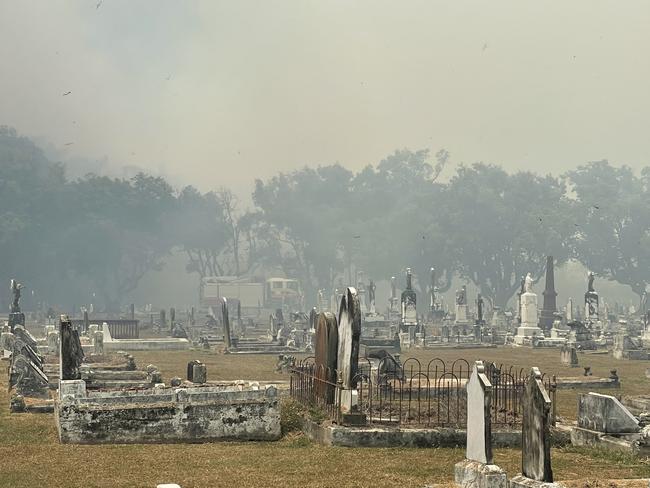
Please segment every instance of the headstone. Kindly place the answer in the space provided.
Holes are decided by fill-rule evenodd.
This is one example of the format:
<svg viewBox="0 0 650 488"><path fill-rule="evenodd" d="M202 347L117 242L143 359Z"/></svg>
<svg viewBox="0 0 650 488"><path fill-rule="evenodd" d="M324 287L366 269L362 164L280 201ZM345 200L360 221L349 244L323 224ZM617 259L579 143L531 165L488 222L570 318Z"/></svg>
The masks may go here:
<svg viewBox="0 0 650 488"><path fill-rule="evenodd" d="M370 280L368 288L369 311L369 314L373 315L376 314L376 301L375 297L376 291L376 286L373 280Z"/></svg>
<svg viewBox="0 0 650 488"><path fill-rule="evenodd" d="M47 331L47 335L46 337L48 354L58 354L59 348L59 335L58 331L52 329ZM50 327L54 326L47 326Z"/></svg>
<svg viewBox="0 0 650 488"><path fill-rule="evenodd" d="M77 380L81 378L79 368L84 357L83 349L80 342L78 331L74 329L71 322L67 316L62 315L60 319L60 327L59 331L60 339L60 380Z"/></svg>
<svg viewBox="0 0 650 488"><path fill-rule="evenodd" d="M93 344L93 351L95 355L104 355L104 335L103 331L96 330L98 331L93 332L92 336Z"/></svg>
<svg viewBox="0 0 650 488"><path fill-rule="evenodd" d="M84 310L83 313L83 324L84 322L83 332L85 333L88 331L90 323L89 320L89 315L87 310Z"/></svg>
<svg viewBox="0 0 650 488"><path fill-rule="evenodd" d="M315 387L315 393L319 397L327 404L332 404L334 401L334 395L335 385L337 380L336 373L338 354L338 326L336 317L331 312L323 312L318 315L316 330L316 347L314 365L315 370L314 375L317 379Z"/></svg>
<svg viewBox="0 0 650 488"><path fill-rule="evenodd" d="M585 321L589 323L594 323L598 321L599 315L599 297L598 293L594 290L594 284L595 275L591 271L588 275L588 289L585 295Z"/></svg>
<svg viewBox="0 0 650 488"><path fill-rule="evenodd" d="M524 389L523 399L522 450L522 476L531 480L542 482L553 482L550 453L551 443L550 431L551 421L551 401L542 381L542 375L538 368L533 367ZM511 487L513 482L511 479Z"/></svg>
<svg viewBox="0 0 650 488"><path fill-rule="evenodd" d="M21 310L19 302L20 302L21 292L23 285L12 279L10 282L10 289L12 293L12 301L10 307L10 311L8 319L8 325L10 329L12 333L17 325L25 326L25 315Z"/></svg>
<svg viewBox="0 0 650 488"><path fill-rule="evenodd" d="M552 256L547 256L546 268L545 287L543 294L543 305L540 316L539 323L540 328L546 333L552 328L556 317L557 307L556 301L557 293L554 286L554 261Z"/></svg>
<svg viewBox="0 0 650 488"><path fill-rule="evenodd" d="M491 408L492 386L485 372L483 361L476 361L466 387L467 393L467 436L466 459L456 464L454 468L456 484L465 488L483 487L498 488L507 488L507 477L505 472L500 468L492 463L491 430Z"/></svg>
<svg viewBox="0 0 650 488"><path fill-rule="evenodd" d="M431 320L435 316L436 310L436 281L435 268L431 267L430 270L430 274L429 297L429 312Z"/></svg>
<svg viewBox="0 0 650 488"><path fill-rule="evenodd" d="M222 319L224 338L224 343L227 350L231 349L232 345L230 325L229 315L228 304L227 298L223 297L222 300Z"/></svg>
<svg viewBox="0 0 650 488"><path fill-rule="evenodd" d="M566 366L575 367L579 367L576 348L572 346L565 345L560 348L561 358L561 363Z"/></svg>
<svg viewBox="0 0 650 488"><path fill-rule="evenodd" d="M175 325L176 318L175 313L175 308L173 307L171 308L170 309L170 332L173 332Z"/></svg>
<svg viewBox="0 0 650 488"><path fill-rule="evenodd" d="M567 303L566 310L566 323L570 323L574 320L573 313L573 302L572 298L569 298Z"/></svg>
<svg viewBox="0 0 650 488"><path fill-rule="evenodd" d="M411 269L407 267L406 274L406 288L401 295L401 323L402 331L407 331L409 327L414 327L418 325L417 310L416 306L417 300L416 292L412 289L412 276Z"/></svg>
<svg viewBox="0 0 650 488"><path fill-rule="evenodd" d="M578 395L578 427L598 432L615 434L628 433L634 433L640 430L639 422L614 396L592 393Z"/></svg>
<svg viewBox="0 0 650 488"><path fill-rule="evenodd" d="M524 280L524 293L520 295L521 307L521 324L517 329L517 333L514 339L515 343L521 345L527 340L536 337L543 336L542 330L538 327L538 317L537 296L532 290L533 281L529 272Z"/></svg>
<svg viewBox="0 0 650 488"><path fill-rule="evenodd" d="M163 309L161 309L160 312L160 319L159 317L160 323L160 329L164 331L167 327L166 320L166 311Z"/></svg>
<svg viewBox="0 0 650 488"><path fill-rule="evenodd" d="M476 302L477 308L476 324L479 325L483 325L485 324L484 315L484 301L481 294L482 293L478 293Z"/></svg>
<svg viewBox="0 0 650 488"><path fill-rule="evenodd" d="M339 376L338 380L341 388L341 411L344 415L343 423L364 423L366 418L356 411L358 406L357 377L359 354L359 341L361 333L361 312L358 295L355 288L349 287L341 301L338 322L338 343L337 366Z"/></svg>
<svg viewBox="0 0 650 488"><path fill-rule="evenodd" d="M198 364L193 364L193 369L192 382L195 383L202 384L207 382L207 366L204 364L199 362Z"/></svg>
<svg viewBox="0 0 650 488"><path fill-rule="evenodd" d="M456 308L455 325L467 325L469 322L468 315L467 292L466 285L463 285L460 290L456 290Z"/></svg>
<svg viewBox="0 0 650 488"><path fill-rule="evenodd" d="M188 362L186 370L187 372L186 376L188 381L193 382L194 380L194 366L202 363L198 360L193 360L189 362Z"/></svg>

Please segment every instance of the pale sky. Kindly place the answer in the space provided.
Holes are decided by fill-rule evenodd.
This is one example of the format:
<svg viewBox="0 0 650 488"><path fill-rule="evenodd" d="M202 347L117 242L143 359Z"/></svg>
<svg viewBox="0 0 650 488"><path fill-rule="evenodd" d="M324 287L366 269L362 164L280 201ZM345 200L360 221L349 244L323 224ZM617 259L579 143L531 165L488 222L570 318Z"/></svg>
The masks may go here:
<svg viewBox="0 0 650 488"><path fill-rule="evenodd" d="M650 85L650 4L647 0L495 1L366 1L338 0L252 1L22 0L0 0L0 125L13 125L20 133L51 143L66 158L106 159L114 168L133 164L170 177L176 185L191 183L204 190L228 185L241 194L250 194L254 179L305 166L337 162L354 170L373 164L397 148L447 148L454 164L482 161L502 164L505 168L557 173L586 161L604 159L638 168L649 165Z"/></svg>

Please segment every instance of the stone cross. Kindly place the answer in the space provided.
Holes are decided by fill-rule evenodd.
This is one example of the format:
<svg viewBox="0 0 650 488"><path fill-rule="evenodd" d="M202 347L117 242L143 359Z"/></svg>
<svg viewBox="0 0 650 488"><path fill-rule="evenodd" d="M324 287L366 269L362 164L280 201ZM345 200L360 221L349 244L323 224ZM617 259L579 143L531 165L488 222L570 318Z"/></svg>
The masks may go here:
<svg viewBox="0 0 650 488"><path fill-rule="evenodd" d="M537 367L533 367L524 389L523 402L522 449L522 474L529 479L545 482L553 482L550 452L551 443L550 436L551 414L551 400L543 384L541 372Z"/></svg>
<svg viewBox="0 0 650 488"><path fill-rule="evenodd" d="M486 464L492 464L491 427L491 408L492 386L485 372L485 367L482 361L476 361L467 385L467 436L466 459Z"/></svg>

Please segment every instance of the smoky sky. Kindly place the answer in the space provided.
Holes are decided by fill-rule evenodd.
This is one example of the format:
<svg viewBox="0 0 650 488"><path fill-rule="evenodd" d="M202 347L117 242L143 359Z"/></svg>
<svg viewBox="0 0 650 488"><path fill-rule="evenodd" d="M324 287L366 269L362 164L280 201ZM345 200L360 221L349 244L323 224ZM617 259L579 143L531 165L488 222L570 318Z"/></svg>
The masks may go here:
<svg viewBox="0 0 650 488"><path fill-rule="evenodd" d="M650 3L646 1L495 1L274 1L0 0L0 124L14 126L20 133L50 143L64 159L85 158L104 161L109 167L135 166L170 177L177 185L191 183L204 190L228 185L242 195L251 192L253 179L301 167L338 162L353 170L375 163L397 148L447 148L454 164L485 161L516 169L558 173L590 160L604 159L638 168L649 165L647 132L650 125Z"/></svg>

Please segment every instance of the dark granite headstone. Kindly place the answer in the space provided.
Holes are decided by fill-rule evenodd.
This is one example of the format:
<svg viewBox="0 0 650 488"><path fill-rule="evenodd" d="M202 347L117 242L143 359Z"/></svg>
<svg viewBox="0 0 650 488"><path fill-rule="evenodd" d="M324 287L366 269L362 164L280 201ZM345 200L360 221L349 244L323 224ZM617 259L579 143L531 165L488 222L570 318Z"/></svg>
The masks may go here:
<svg viewBox="0 0 650 488"><path fill-rule="evenodd" d="M554 287L554 261L552 256L547 256L546 271L545 289L543 293L543 306L540 315L539 326L546 334L553 326L553 324L556 319L557 308L556 301L557 293Z"/></svg>
<svg viewBox="0 0 650 488"><path fill-rule="evenodd" d="M61 316L60 323L60 365L61 371L60 380L76 380L81 378L81 376L79 368L83 360L84 356L83 350L80 341L78 331L74 329L71 322L67 316Z"/></svg>
<svg viewBox="0 0 650 488"><path fill-rule="evenodd" d="M315 375L318 380L316 387L316 394L325 400L329 404L333 403L334 399L334 385L337 381L338 332L338 327L336 318L331 312L323 312L318 315L316 330Z"/></svg>

